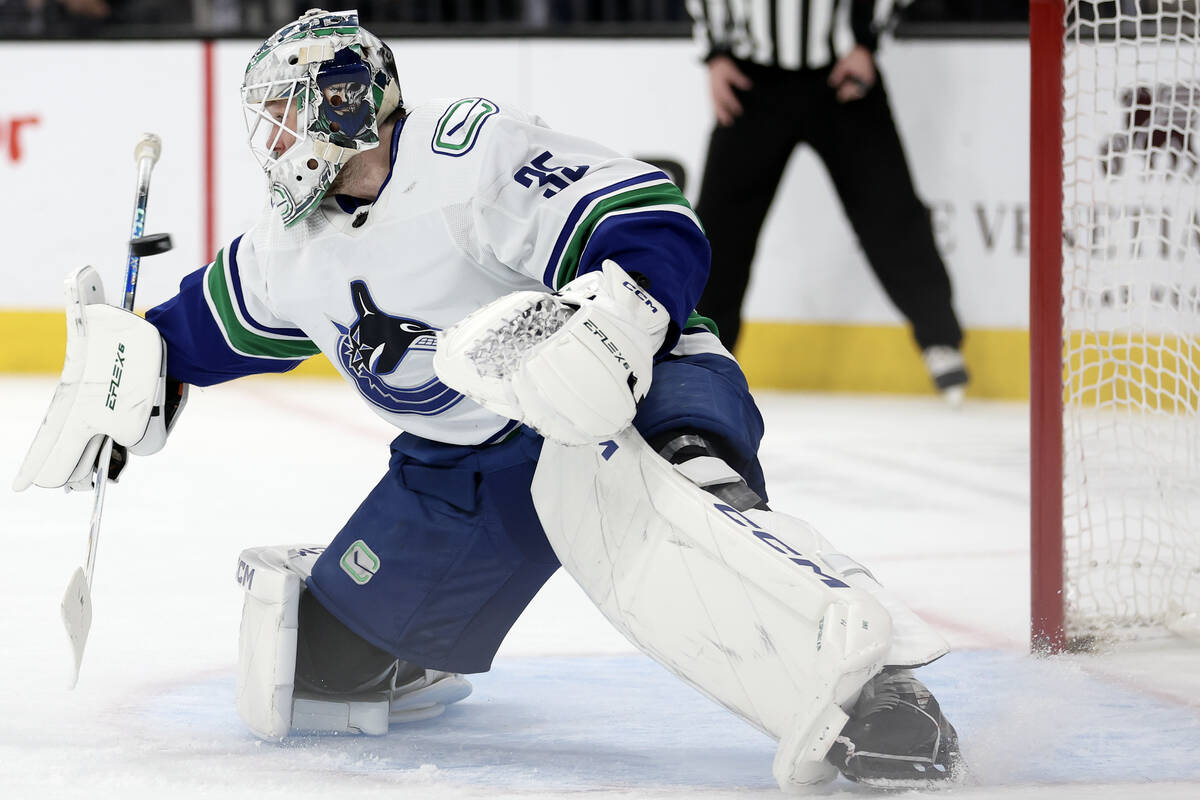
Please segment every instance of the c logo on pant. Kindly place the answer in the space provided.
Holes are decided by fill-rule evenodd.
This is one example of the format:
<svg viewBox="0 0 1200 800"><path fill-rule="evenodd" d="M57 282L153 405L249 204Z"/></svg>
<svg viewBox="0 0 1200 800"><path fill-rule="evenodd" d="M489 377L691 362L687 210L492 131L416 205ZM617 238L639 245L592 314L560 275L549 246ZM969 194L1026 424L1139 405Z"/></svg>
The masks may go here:
<svg viewBox="0 0 1200 800"><path fill-rule="evenodd" d="M380 559L363 540L359 539L352 543L340 559L340 567L356 584L363 585L370 581L379 570L380 566Z"/></svg>

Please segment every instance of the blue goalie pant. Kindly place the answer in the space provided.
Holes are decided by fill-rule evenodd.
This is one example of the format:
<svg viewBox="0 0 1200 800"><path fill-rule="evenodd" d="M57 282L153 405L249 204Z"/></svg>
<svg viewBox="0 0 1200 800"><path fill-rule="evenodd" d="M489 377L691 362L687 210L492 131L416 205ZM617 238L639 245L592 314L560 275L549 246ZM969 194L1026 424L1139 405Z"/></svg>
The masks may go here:
<svg viewBox="0 0 1200 800"><path fill-rule="evenodd" d="M393 441L388 472L365 499L315 565L308 587L318 601L355 633L398 658L426 668L465 673L486 672L502 640L525 607L559 565L536 514L530 489L543 439L526 427L504 441L487 447L448 446L403 433ZM641 405L634 424L646 439L674 430L700 431L719 442L731 465L763 499L767 498L756 451L763 432L762 421L737 362L717 355L703 354L667 360L655 366L653 386Z"/></svg>

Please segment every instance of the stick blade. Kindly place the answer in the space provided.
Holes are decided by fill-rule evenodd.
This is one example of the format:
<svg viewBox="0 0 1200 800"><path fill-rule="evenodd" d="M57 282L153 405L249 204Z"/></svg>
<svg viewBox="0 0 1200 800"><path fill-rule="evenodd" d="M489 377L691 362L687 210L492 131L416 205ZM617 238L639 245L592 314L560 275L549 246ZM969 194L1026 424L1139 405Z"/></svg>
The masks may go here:
<svg viewBox="0 0 1200 800"><path fill-rule="evenodd" d="M92 604L88 582L83 568L79 566L73 574L65 591L61 606L62 618L73 652L73 669L68 688L73 689L77 683L84 650L92 621Z"/></svg>

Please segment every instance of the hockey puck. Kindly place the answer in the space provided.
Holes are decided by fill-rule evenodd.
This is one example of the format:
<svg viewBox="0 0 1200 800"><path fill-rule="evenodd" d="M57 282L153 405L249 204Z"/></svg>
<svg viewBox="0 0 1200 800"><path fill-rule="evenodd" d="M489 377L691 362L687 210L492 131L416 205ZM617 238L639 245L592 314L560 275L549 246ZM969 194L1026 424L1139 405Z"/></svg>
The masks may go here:
<svg viewBox="0 0 1200 800"><path fill-rule="evenodd" d="M130 240L130 254L137 257L144 257L167 252L171 250L173 246L170 235L165 233L151 234Z"/></svg>

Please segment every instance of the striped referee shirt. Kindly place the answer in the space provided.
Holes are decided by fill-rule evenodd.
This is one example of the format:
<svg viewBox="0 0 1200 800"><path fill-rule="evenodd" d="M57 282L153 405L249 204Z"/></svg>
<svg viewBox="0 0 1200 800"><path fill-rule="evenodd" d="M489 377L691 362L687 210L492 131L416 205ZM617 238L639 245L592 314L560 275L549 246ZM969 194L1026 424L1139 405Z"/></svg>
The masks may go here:
<svg viewBox="0 0 1200 800"><path fill-rule="evenodd" d="M825 68L860 44L874 52L877 40L876 30L886 22L895 0L687 0L687 7L694 20L694 36L707 60L718 54L727 54L741 60L792 70Z"/></svg>

